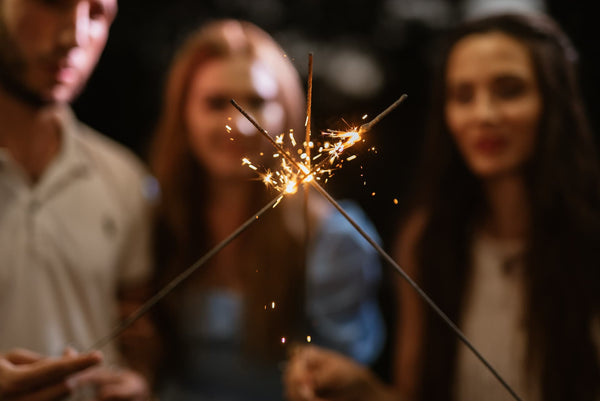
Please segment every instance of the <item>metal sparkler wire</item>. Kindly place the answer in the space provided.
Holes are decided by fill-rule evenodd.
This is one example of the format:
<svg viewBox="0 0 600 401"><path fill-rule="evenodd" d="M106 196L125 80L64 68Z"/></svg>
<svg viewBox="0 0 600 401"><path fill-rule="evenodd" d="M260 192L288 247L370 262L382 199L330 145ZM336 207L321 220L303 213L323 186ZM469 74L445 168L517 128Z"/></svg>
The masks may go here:
<svg viewBox="0 0 600 401"><path fill-rule="evenodd" d="M364 133L370 130L386 116L398 106L407 98L407 94L403 94L392 104L370 121L360 126L358 132L360 134Z"/></svg>
<svg viewBox="0 0 600 401"><path fill-rule="evenodd" d="M522 401L521 399L512 388L474 346L457 326L427 294L393 259L386 251L373 240L373 238L364 231L353 218L346 213L336 200L332 198L326 190L315 180L310 180L309 183L333 205L361 235L401 276L450 328L457 336L471 351L503 386L515 400ZM246 112L234 99L229 100L255 127L288 161L294 165L301 171L303 171L299 163L284 150L253 117ZM399 99L368 123L364 124L360 126L358 132L363 133L368 131L386 115L394 109L405 100L407 95L403 94ZM314 171L304 174L302 181Z"/></svg>
<svg viewBox="0 0 600 401"><path fill-rule="evenodd" d="M101 349L120 335L136 321L149 311L152 307L169 294L192 274L201 267L254 223L267 211L275 207L280 200L285 196L278 193L277 196L241 225L226 238L210 250L203 256L185 270L179 274L171 281L145 302L135 311L130 314L112 329L109 333L92 344L87 350Z"/></svg>
<svg viewBox="0 0 600 401"><path fill-rule="evenodd" d="M311 113L312 103L312 94L313 72L313 58L312 53L309 53L308 72L307 97L307 107L305 129L305 152L307 156L307 167L311 168L310 167L310 158L311 152L310 147L311 125L312 111Z"/></svg>
<svg viewBox="0 0 600 401"><path fill-rule="evenodd" d="M306 110L305 133L304 145L306 157L306 166L309 170L311 167L311 141L312 97L313 75L313 57L312 53L308 53L308 69L307 92L307 105ZM309 207L309 195L308 188L305 184L303 188L303 211L305 220L304 237L305 252L308 248L310 230Z"/></svg>

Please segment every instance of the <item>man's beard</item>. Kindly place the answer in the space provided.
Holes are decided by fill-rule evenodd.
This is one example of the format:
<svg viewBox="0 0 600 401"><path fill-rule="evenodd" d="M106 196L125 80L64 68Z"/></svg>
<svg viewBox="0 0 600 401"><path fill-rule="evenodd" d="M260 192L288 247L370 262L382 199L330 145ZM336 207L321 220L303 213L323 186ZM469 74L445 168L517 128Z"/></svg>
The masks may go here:
<svg viewBox="0 0 600 401"><path fill-rule="evenodd" d="M23 78L23 73L26 69L26 62L18 48L10 36L4 23L2 14L0 11L0 87L17 99L34 108L40 108L50 104L55 103L52 100L46 99L27 86Z"/></svg>

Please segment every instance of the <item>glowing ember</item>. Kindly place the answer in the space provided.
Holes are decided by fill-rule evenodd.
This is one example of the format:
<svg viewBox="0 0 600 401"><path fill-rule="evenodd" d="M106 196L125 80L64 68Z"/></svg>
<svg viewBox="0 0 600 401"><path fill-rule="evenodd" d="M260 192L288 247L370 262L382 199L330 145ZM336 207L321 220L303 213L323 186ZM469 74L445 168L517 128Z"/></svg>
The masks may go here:
<svg viewBox="0 0 600 401"><path fill-rule="evenodd" d="M297 187L296 182L289 181L285 188L285 193L289 194L293 194L297 191Z"/></svg>

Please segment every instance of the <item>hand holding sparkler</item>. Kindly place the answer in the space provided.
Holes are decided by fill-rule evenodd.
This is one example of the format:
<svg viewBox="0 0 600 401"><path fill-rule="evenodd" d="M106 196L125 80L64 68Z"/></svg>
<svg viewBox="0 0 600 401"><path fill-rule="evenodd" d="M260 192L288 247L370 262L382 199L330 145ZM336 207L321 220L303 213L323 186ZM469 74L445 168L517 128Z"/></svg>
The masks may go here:
<svg viewBox="0 0 600 401"><path fill-rule="evenodd" d="M375 377L373 373L349 358L338 353L314 346L298 346L294 351L288 362L284 374L284 381L286 389L286 398L292 401L307 401L342 400L361 400L395 401L399 400L391 387L385 385Z"/></svg>
<svg viewBox="0 0 600 401"><path fill-rule="evenodd" d="M73 388L69 379L71 375L98 364L102 361L102 355L97 351L79 355L69 348L62 357L46 357L33 352L22 349L15 349L0 356L0 400L6 401L11 400L26 400L47 401L59 399L65 397L71 393Z"/></svg>

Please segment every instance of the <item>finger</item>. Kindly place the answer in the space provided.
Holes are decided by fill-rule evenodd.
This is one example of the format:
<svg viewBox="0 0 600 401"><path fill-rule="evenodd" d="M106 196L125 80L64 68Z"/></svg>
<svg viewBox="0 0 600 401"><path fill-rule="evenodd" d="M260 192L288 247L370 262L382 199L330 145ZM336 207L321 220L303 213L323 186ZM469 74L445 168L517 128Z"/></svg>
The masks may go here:
<svg viewBox="0 0 600 401"><path fill-rule="evenodd" d="M16 365L33 363L44 358L41 354L25 349L18 348L10 351L5 357L8 361Z"/></svg>
<svg viewBox="0 0 600 401"><path fill-rule="evenodd" d="M121 374L122 370L112 367L99 367L97 368L89 369L73 376L69 379L72 383L76 383L77 386L84 385L89 385L102 386L120 382L121 380Z"/></svg>
<svg viewBox="0 0 600 401"><path fill-rule="evenodd" d="M139 374L127 370L122 374L118 376L120 380L100 387L98 393L100 401L138 400L145 401L149 399L149 391L146 381Z"/></svg>
<svg viewBox="0 0 600 401"><path fill-rule="evenodd" d="M318 370L320 372L316 372L312 377L314 389L316 395L324 397L330 397L334 394L338 394L343 388L342 381L338 371L334 368L329 367Z"/></svg>
<svg viewBox="0 0 600 401"><path fill-rule="evenodd" d="M126 390L122 388L123 386L116 384L109 385L105 385L100 388L97 397L99 401L113 401L130 400L134 399Z"/></svg>
<svg viewBox="0 0 600 401"><path fill-rule="evenodd" d="M327 396L321 397L323 396L315 396L314 398L309 401L347 401L348 399L347 397Z"/></svg>
<svg viewBox="0 0 600 401"><path fill-rule="evenodd" d="M137 389L133 389L128 386L117 384L113 384L109 385L106 385L101 388L98 394L98 401L118 401L141 400L146 400L150 398L147 395L147 394L139 392Z"/></svg>
<svg viewBox="0 0 600 401"><path fill-rule="evenodd" d="M315 390L313 387L306 383L302 383L297 387L298 394L301 398L302 399L307 400L311 400L315 399Z"/></svg>
<svg viewBox="0 0 600 401"><path fill-rule="evenodd" d="M299 383L291 386L286 386L285 392L286 399L292 401L313 401L315 398L315 394L313 389L308 384Z"/></svg>
<svg viewBox="0 0 600 401"><path fill-rule="evenodd" d="M288 399L295 401L307 401L315 399L315 394L313 386L312 373L307 367L306 363L303 356L298 353L288 364L284 373L284 382L286 387L285 391Z"/></svg>
<svg viewBox="0 0 600 401"><path fill-rule="evenodd" d="M283 374L283 379L286 385L291 387L295 386L299 383L306 380L310 373L306 368L304 361L298 356L297 356L287 362L284 369Z"/></svg>
<svg viewBox="0 0 600 401"><path fill-rule="evenodd" d="M71 346L67 346L64 350L62 355L65 357L74 357L78 355L79 355L79 353L75 348Z"/></svg>
<svg viewBox="0 0 600 401"><path fill-rule="evenodd" d="M40 387L63 379L67 376L100 363L102 359L102 355L98 352L91 353L74 357L50 358L37 361L23 368L16 379L15 384L15 388L31 388Z"/></svg>
<svg viewBox="0 0 600 401"><path fill-rule="evenodd" d="M300 346L302 347L297 347L292 357L288 361L289 369L294 372L300 372L304 375L312 374L312 371L317 369L321 363L319 354L319 350L312 346Z"/></svg>
<svg viewBox="0 0 600 401"><path fill-rule="evenodd" d="M294 343L290 344L287 350L287 353L288 359L292 359L302 353L303 351L307 346L301 343Z"/></svg>
<svg viewBox="0 0 600 401"><path fill-rule="evenodd" d="M314 370L320 368L328 359L329 353L325 350L321 348L312 345L310 346L305 346L302 351L301 356L308 369Z"/></svg>
<svg viewBox="0 0 600 401"><path fill-rule="evenodd" d="M342 397L345 393L347 396L349 390L347 381L353 382L354 376L346 377L348 374L344 361L336 357L336 355L329 355L321 354L322 360L316 369L312 369L312 383L314 387L315 394L319 397L327 398L332 400L334 396Z"/></svg>
<svg viewBox="0 0 600 401"><path fill-rule="evenodd" d="M23 395L11 398L11 400L18 401L57 401L63 399L71 393L71 390L64 381L43 388L33 392Z"/></svg>

